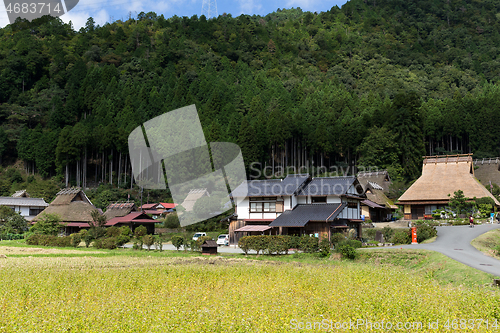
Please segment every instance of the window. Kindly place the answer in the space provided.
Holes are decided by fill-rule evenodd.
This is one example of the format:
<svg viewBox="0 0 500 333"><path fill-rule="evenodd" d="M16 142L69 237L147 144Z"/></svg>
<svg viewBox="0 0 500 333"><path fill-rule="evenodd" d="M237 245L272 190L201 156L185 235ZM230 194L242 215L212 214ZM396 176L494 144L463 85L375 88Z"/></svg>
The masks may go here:
<svg viewBox="0 0 500 333"><path fill-rule="evenodd" d="M348 202L347 205L348 209L349 208L357 209L357 203L355 202Z"/></svg>
<svg viewBox="0 0 500 333"><path fill-rule="evenodd" d="M30 208L29 211L29 215L31 216L35 216L41 213L44 209L43 208L39 209L41 208Z"/></svg>
<svg viewBox="0 0 500 333"><path fill-rule="evenodd" d="M276 203L274 202L251 202L250 205L250 212L276 212Z"/></svg>
<svg viewBox="0 0 500 333"><path fill-rule="evenodd" d="M327 201L327 200L326 196L323 196L319 197L311 197L312 204L313 203L326 203Z"/></svg>

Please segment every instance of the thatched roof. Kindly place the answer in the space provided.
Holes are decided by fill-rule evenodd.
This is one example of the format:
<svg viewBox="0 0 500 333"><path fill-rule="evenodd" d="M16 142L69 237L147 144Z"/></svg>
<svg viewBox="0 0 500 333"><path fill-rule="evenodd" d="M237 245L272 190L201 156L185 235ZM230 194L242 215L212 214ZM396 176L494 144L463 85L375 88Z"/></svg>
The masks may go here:
<svg viewBox="0 0 500 333"><path fill-rule="evenodd" d="M30 195L26 192L26 189L24 189L22 190L17 191L11 196L14 197L28 197L29 199Z"/></svg>
<svg viewBox="0 0 500 333"><path fill-rule="evenodd" d="M370 182L379 185L385 193L387 193L392 182L387 171L385 169L380 171L368 172L362 172L358 173L357 178L360 183L366 191L367 185Z"/></svg>
<svg viewBox="0 0 500 333"><path fill-rule="evenodd" d="M423 163L422 175L399 199L399 204L430 204L434 202L441 202L446 203L450 200L448 194L453 196L455 191L462 190L465 197L472 198L490 197L494 200L496 205L500 207L500 203L497 200L475 177L471 154L463 155L425 157Z"/></svg>
<svg viewBox="0 0 500 333"><path fill-rule="evenodd" d="M397 209L397 207L385 194L381 187L377 185L370 182L368 182L365 194L367 198L367 199L379 205L389 209Z"/></svg>
<svg viewBox="0 0 500 333"><path fill-rule="evenodd" d="M474 173L477 179L485 186L490 186L490 183L500 185L500 158L496 158L484 159L478 159L474 160Z"/></svg>
<svg viewBox="0 0 500 333"><path fill-rule="evenodd" d="M50 214L56 214L60 216L63 223L80 222L87 222L92 221L91 212L96 209L82 190L78 188L72 188L68 189L64 189L57 193L57 196L51 204L40 214L33 219L34 222L39 218L41 214L47 213Z"/></svg>
<svg viewBox="0 0 500 333"><path fill-rule="evenodd" d="M206 189L194 189L190 190L187 196L184 200L182 204L182 207L184 207L186 211L192 211L194 206L194 205L198 199L204 196L209 196L209 194Z"/></svg>
<svg viewBox="0 0 500 333"><path fill-rule="evenodd" d="M135 203L131 202L127 203L115 203L108 205L104 214L106 216L106 220L109 220L116 217L121 217L125 216L134 211L137 211L137 207L136 207Z"/></svg>

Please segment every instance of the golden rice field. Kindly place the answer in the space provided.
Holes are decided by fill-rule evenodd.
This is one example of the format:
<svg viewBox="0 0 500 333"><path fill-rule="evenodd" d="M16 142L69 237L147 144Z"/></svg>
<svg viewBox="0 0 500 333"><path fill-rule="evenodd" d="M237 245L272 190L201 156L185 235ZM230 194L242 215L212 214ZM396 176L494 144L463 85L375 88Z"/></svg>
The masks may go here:
<svg viewBox="0 0 500 333"><path fill-rule="evenodd" d="M12 258L0 259L0 332L282 332L305 331L354 331L358 332L375 331L435 332L454 331L495 332L500 330L493 326L495 318L500 318L500 295L492 291L440 286L431 279L410 275L408 270L395 267L382 268L365 265L316 265L293 263L260 262L241 259L199 258L65 257Z"/></svg>

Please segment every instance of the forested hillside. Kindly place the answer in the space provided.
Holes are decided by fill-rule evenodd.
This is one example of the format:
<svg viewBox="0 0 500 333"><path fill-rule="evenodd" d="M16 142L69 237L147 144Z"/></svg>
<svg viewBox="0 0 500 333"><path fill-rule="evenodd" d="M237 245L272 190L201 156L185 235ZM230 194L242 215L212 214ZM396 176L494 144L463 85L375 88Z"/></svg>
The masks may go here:
<svg viewBox="0 0 500 333"><path fill-rule="evenodd" d="M475 157L498 156L500 141L500 1L424 0L414 1L392 0L353 0L341 7L320 13L303 12L299 9L279 10L264 17L223 15L207 21L204 16L164 18L153 13L142 13L135 19L98 26L89 17L86 27L77 32L60 20L43 18L30 23L19 21L0 30L0 154L4 165L23 160L27 171L47 178L58 174L77 186L106 182L123 186L130 181L127 135L141 123L163 113L191 104L196 105L208 141L228 141L240 144L247 164L258 161L265 165L298 167L302 165L348 166L359 165L388 168L395 179L410 181L419 176L422 155L455 152L474 153Z"/></svg>

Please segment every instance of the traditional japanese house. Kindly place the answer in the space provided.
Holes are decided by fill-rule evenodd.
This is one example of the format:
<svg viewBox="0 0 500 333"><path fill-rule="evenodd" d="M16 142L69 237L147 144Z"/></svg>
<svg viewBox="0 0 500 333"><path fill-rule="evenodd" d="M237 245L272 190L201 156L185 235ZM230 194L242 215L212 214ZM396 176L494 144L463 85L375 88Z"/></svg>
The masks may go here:
<svg viewBox="0 0 500 333"><path fill-rule="evenodd" d="M404 219L409 220L424 219L426 215L430 217L434 210L446 207L456 191L461 190L466 198L477 198L488 197L492 198L496 206L500 208L500 202L474 177L474 168L471 154L432 156L424 157L423 162L422 175L399 199L397 204L404 206Z"/></svg>

